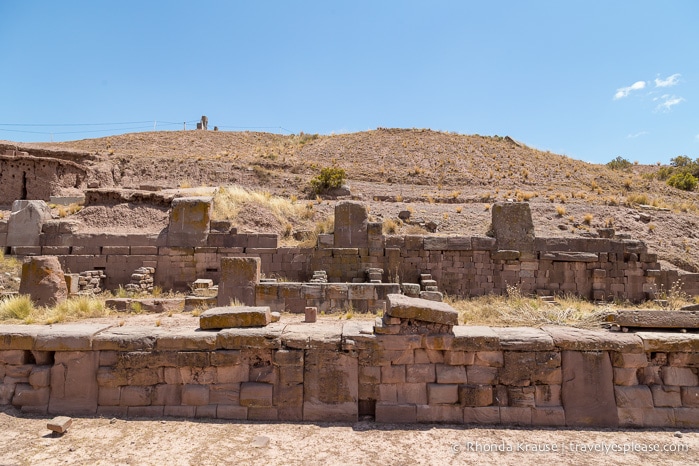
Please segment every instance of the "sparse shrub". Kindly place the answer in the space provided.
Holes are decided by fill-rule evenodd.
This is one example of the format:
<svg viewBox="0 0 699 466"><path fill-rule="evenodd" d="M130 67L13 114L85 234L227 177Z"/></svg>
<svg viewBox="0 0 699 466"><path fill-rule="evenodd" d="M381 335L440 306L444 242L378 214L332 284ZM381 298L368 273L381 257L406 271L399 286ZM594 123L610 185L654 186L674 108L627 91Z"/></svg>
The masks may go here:
<svg viewBox="0 0 699 466"><path fill-rule="evenodd" d="M400 227L400 223L393 219L385 219L382 225L382 229L384 234L396 234Z"/></svg>
<svg viewBox="0 0 699 466"><path fill-rule="evenodd" d="M695 176L688 172L681 172L674 174L667 179L667 184L672 187L683 190L688 191L692 191L696 188L698 181Z"/></svg>
<svg viewBox="0 0 699 466"><path fill-rule="evenodd" d="M583 223L587 224L585 225L590 225L593 219L593 214L589 213L585 213L583 217Z"/></svg>
<svg viewBox="0 0 699 466"><path fill-rule="evenodd" d="M634 204L645 205L649 205L649 199L647 195L645 194L634 194L626 196L626 200L627 204L633 205Z"/></svg>
<svg viewBox="0 0 699 466"><path fill-rule="evenodd" d="M313 178L310 183L311 188L314 193L319 194L333 188L338 188L342 186L346 177L346 173L344 169L337 167L326 167L321 169L320 174Z"/></svg>
<svg viewBox="0 0 699 466"><path fill-rule="evenodd" d="M648 226L648 229L650 233L653 233L655 231L656 227L656 225L652 223L651 222Z"/></svg>
<svg viewBox="0 0 699 466"><path fill-rule="evenodd" d="M0 320L9 320L13 319L24 320L35 310L34 305L29 296L25 295L17 295L19 296L14 296L0 300Z"/></svg>
<svg viewBox="0 0 699 466"><path fill-rule="evenodd" d="M462 206L458 206L457 208L456 206L456 213L462 213L463 208Z"/></svg>
<svg viewBox="0 0 699 466"><path fill-rule="evenodd" d="M632 163L627 159L619 156L607 163L607 167L616 170L625 170L631 167Z"/></svg>
<svg viewBox="0 0 699 466"><path fill-rule="evenodd" d="M563 217L566 213L567 212L565 207L558 205L560 206L556 206L556 212L559 217Z"/></svg>

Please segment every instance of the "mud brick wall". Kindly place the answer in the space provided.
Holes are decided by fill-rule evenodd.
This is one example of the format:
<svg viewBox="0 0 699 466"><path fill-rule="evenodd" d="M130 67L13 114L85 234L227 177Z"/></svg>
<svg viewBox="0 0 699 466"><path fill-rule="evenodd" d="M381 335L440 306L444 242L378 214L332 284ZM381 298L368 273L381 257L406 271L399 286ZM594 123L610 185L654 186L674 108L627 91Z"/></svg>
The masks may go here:
<svg viewBox="0 0 699 466"><path fill-rule="evenodd" d="M90 324L43 326L0 326L0 405L14 405L24 412L43 414L71 414L131 417L194 417L243 420L330 421L355 422L361 415L374 416L377 422L483 424L551 426L699 427L699 336L695 334L652 333L618 334L561 327L527 328L454 327L453 335L373 335L370 322L343 322L308 324L273 324L265 328L210 331L151 329Z"/></svg>

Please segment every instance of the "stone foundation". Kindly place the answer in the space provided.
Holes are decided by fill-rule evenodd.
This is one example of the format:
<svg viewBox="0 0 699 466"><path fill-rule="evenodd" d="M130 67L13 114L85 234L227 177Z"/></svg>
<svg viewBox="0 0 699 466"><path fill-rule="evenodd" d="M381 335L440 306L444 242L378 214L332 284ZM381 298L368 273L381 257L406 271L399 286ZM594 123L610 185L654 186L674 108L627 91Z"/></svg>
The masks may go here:
<svg viewBox="0 0 699 466"><path fill-rule="evenodd" d="M0 405L13 405L28 413L131 417L196 417L241 420L328 421L355 422L360 416L373 416L377 422L484 424L550 426L643 427L699 428L699 334L641 332L624 334L561 327L527 328L454 327L451 335L374 335L371 322L333 322L312 324L271 323L268 327L211 331L151 329L90 324L42 326L0 326Z"/></svg>

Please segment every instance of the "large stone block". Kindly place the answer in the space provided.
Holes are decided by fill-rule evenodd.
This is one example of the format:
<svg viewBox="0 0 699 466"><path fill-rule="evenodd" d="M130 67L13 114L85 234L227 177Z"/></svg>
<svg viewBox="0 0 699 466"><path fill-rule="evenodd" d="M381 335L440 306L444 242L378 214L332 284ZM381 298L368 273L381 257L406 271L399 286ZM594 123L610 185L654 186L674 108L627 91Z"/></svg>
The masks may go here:
<svg viewBox="0 0 699 466"><path fill-rule="evenodd" d="M561 398L566 415L566 425L571 426L602 426L617 427L619 422L613 383L613 370L608 352L592 352L562 351L562 365L563 377Z"/></svg>
<svg viewBox="0 0 699 466"><path fill-rule="evenodd" d="M529 252L534 252L534 247L535 233L529 203L496 203L492 208L492 227L497 243L498 250L515 250Z"/></svg>
<svg viewBox="0 0 699 466"><path fill-rule="evenodd" d="M218 306L229 306L234 299L246 306L254 306L256 293L255 288L258 283L259 285L261 270L261 259L256 257L230 257L221 259L221 273L218 292Z"/></svg>
<svg viewBox="0 0 699 466"><path fill-rule="evenodd" d="M48 206L44 201L38 200L15 200L12 205L12 212L8 220L6 246L40 246L40 236L42 232L43 224L51 219L51 212Z"/></svg>
<svg viewBox="0 0 699 466"><path fill-rule="evenodd" d="M93 351L82 352L78 351L56 352L54 365L51 370L51 388L48 413L75 414L96 414L98 395L97 372L99 361L99 352Z"/></svg>
<svg viewBox="0 0 699 466"><path fill-rule="evenodd" d="M445 303L425 300L418 298L411 298L403 295L395 294L388 294L388 306L387 315L404 319L413 319L428 322L449 325L458 325L458 312L452 307Z"/></svg>
<svg viewBox="0 0 699 466"><path fill-rule="evenodd" d="M305 357L304 380L304 421L323 421L327 420L351 422L356 421L358 416L358 359L348 354L324 351L308 350Z"/></svg>
<svg viewBox="0 0 699 466"><path fill-rule="evenodd" d="M334 243L334 248L363 248L368 247L368 216L366 208L362 203L349 201L344 201L337 204L335 208Z"/></svg>
<svg viewBox="0 0 699 466"><path fill-rule="evenodd" d="M229 328L252 327L263 327L271 323L271 312L268 306L255 307L243 306L237 307L220 307L207 310L200 315L200 328L203 330Z"/></svg>
<svg viewBox="0 0 699 466"><path fill-rule="evenodd" d="M212 198L208 197L185 197L172 200L170 216L168 230L168 246L200 246L206 244L206 239L210 230L210 223L212 208Z"/></svg>
<svg viewBox="0 0 699 466"><path fill-rule="evenodd" d="M63 271L60 263L57 257L53 256L38 256L29 258L22 264L22 275L19 292L30 296L35 303L41 306L50 306L66 299L68 295L68 291Z"/></svg>

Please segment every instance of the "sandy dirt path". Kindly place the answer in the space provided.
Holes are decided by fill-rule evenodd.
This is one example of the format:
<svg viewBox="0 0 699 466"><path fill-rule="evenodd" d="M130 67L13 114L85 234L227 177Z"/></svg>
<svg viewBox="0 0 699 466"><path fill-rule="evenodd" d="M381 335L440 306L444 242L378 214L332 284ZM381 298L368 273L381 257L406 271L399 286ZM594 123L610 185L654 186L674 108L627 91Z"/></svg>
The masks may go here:
<svg viewBox="0 0 699 466"><path fill-rule="evenodd" d="M232 464L269 465L385 464L389 465L491 464L539 465L543 462L554 464L649 464L680 465L695 464L699 459L699 430L682 430L682 437L675 437L675 430L542 429L458 426L377 424L368 420L352 424L334 424L230 422L211 420L154 419L144 420L129 419L75 418L69 431L61 437L54 437L46 427L49 417L25 416L10 407L0 414L0 465L56 465L60 464L111 465L205 465ZM623 447L639 450L657 448L661 451L588 451ZM535 448L559 451L534 452ZM496 451L503 448L515 451ZM666 449L685 451L662 451Z"/></svg>

